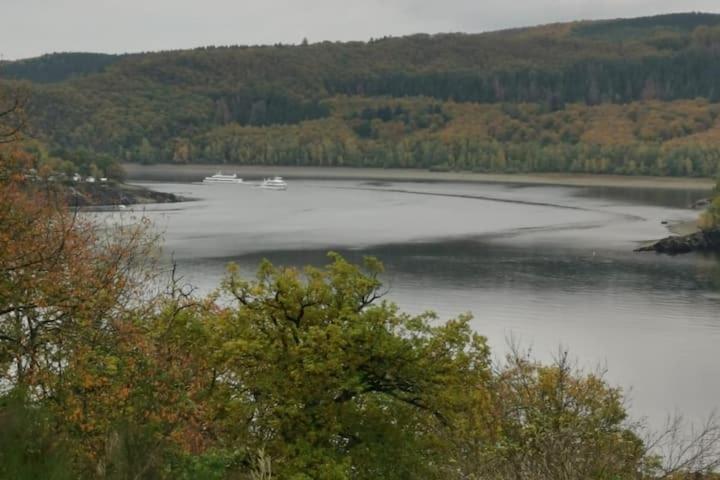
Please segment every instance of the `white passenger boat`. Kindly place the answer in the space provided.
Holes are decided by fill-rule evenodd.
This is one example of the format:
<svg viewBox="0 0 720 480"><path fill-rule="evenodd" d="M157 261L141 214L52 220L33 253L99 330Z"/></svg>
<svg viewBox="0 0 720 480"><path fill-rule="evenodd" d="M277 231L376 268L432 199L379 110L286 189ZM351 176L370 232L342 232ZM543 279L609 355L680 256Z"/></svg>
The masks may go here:
<svg viewBox="0 0 720 480"><path fill-rule="evenodd" d="M288 185L281 177L274 177L269 179L264 179L262 183L259 186L259 188L274 190L286 190Z"/></svg>
<svg viewBox="0 0 720 480"><path fill-rule="evenodd" d="M224 175L221 171L209 177L205 177L203 180L203 183L210 184L218 183L229 184L236 184L243 183L242 178L238 178L236 174L228 175Z"/></svg>

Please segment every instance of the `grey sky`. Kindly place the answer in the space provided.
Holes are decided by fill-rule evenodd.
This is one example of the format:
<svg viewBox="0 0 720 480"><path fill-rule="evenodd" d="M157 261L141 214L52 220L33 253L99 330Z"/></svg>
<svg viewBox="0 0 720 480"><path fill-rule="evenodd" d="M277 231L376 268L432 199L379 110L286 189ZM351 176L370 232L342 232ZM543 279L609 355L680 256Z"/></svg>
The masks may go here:
<svg viewBox="0 0 720 480"><path fill-rule="evenodd" d="M422 32L474 32L568 20L624 17L683 11L720 12L720 1L715 0L360 0L20 0L0 0L0 54L6 59L24 58L57 51L130 52L185 48L208 45L299 43L304 36L312 42L324 40L360 40L387 35L401 35Z"/></svg>

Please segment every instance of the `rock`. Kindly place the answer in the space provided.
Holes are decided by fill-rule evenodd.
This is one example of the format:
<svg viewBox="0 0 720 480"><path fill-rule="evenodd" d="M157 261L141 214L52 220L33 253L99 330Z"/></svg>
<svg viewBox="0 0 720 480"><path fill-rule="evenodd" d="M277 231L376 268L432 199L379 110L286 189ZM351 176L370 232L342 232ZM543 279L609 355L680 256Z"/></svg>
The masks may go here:
<svg viewBox="0 0 720 480"><path fill-rule="evenodd" d="M701 231L683 236L670 236L648 245L639 248L634 251L640 252L649 251L653 251L672 255L693 252L694 251L707 251L720 252L720 228Z"/></svg>
<svg viewBox="0 0 720 480"><path fill-rule="evenodd" d="M709 198L705 198L698 200L691 205L691 208L695 209L704 208L708 207L711 203L711 199Z"/></svg>
<svg viewBox="0 0 720 480"><path fill-rule="evenodd" d="M185 201L186 199L171 193L153 191L143 187L133 186L117 182L109 182L105 183L84 183L71 186L66 190L67 205L85 207L99 206L128 205L151 203L171 203Z"/></svg>

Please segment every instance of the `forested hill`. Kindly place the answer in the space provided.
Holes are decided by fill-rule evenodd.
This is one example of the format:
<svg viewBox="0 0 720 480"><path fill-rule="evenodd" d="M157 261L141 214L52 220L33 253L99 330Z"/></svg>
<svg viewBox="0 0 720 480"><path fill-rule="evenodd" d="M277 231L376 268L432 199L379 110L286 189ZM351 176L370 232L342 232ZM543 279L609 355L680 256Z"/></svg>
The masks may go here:
<svg viewBox="0 0 720 480"><path fill-rule="evenodd" d="M191 50L126 55L58 54L3 64L0 71L7 84L30 82L31 101L29 113L33 136L51 147L53 155L89 165L112 160L322 165L396 166L515 171L543 170L714 176L718 171L720 76L720 15L690 13L594 22L577 22L478 34L417 35L360 42L242 47L210 47Z"/></svg>

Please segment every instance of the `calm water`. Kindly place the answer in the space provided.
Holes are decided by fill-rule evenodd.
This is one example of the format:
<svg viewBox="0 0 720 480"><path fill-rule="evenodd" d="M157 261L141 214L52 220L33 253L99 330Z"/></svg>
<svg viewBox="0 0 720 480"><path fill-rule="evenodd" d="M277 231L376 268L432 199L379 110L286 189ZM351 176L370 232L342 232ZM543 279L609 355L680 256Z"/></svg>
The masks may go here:
<svg viewBox="0 0 720 480"><path fill-rule="evenodd" d="M696 255L673 257L631 253L637 242L668 234L661 221L691 219L698 214L685 208L696 196L683 192L445 183L366 183L355 181L295 181L285 192L262 191L249 186L154 183L153 188L189 196L200 200L168 206L151 206L146 210L164 232L166 254L173 253L185 278L206 292L216 287L228 262L237 262L244 273L251 274L262 257L284 265L325 264L327 250L334 249L355 260L371 254L385 262L388 298L412 313L432 309L445 319L470 310L477 330L487 336L497 356L503 353L510 337L533 349L537 357L548 360L561 345L570 349L583 367L607 366L610 381L630 391L631 411L637 416L647 416L653 423L678 409L697 419L720 407L720 261L715 257Z"/></svg>

